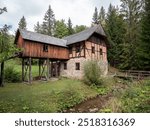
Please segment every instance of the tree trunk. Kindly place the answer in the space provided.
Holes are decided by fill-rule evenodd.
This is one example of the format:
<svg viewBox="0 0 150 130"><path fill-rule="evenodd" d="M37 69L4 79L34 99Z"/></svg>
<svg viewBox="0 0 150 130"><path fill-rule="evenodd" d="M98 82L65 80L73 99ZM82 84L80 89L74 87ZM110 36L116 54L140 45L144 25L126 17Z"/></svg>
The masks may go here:
<svg viewBox="0 0 150 130"><path fill-rule="evenodd" d="M4 62L2 62L0 66L0 87L3 87L4 85Z"/></svg>

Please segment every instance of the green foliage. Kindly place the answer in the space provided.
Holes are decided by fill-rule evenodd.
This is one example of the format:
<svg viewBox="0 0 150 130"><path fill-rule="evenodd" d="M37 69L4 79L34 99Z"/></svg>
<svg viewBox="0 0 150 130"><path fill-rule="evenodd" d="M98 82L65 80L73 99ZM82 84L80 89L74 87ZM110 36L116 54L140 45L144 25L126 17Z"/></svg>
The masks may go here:
<svg viewBox="0 0 150 130"><path fill-rule="evenodd" d="M0 89L0 112L59 112L66 108L67 107L75 105L75 104L88 98L95 97L97 94L97 92L91 88L82 83L81 81L77 80L66 79L62 79L57 81L39 82L34 82L30 85L23 83L8 83L5 85L6 87Z"/></svg>
<svg viewBox="0 0 150 130"><path fill-rule="evenodd" d="M105 17L106 13L105 15L105 10L103 6L102 6L99 13L98 19L100 24L104 27L105 27Z"/></svg>
<svg viewBox="0 0 150 130"><path fill-rule="evenodd" d="M49 6L49 7L46 13L45 14L43 23L41 29L41 33L44 34L51 36L54 34L54 30L55 20L55 16L52 9L50 5Z"/></svg>
<svg viewBox="0 0 150 130"><path fill-rule="evenodd" d="M72 87L70 88L64 89L64 90L58 93L59 97L58 100L59 104L59 108L62 110L66 109L80 103L82 101L83 101L84 98L82 94L77 91L76 88Z"/></svg>
<svg viewBox="0 0 150 130"><path fill-rule="evenodd" d="M137 84L137 83L132 84L132 86L126 90L122 97L122 102L123 104L121 105L125 106L123 108L123 112L150 112L150 101L149 97L150 93L150 80L147 80L143 82Z"/></svg>
<svg viewBox="0 0 150 130"><path fill-rule="evenodd" d="M78 33L88 28L84 25L77 25L74 27L75 33Z"/></svg>
<svg viewBox="0 0 150 130"><path fill-rule="evenodd" d="M84 66L84 82L89 85L101 85L102 81L101 76L101 72L100 67L97 61L87 61Z"/></svg>
<svg viewBox="0 0 150 130"><path fill-rule="evenodd" d="M39 22L39 20L35 26L34 24L34 31L38 33L41 33L41 26Z"/></svg>
<svg viewBox="0 0 150 130"><path fill-rule="evenodd" d="M16 82L20 82L21 80L21 74L15 70L13 65L9 66L8 65L5 69L5 78L4 78L6 82L11 82L15 83Z"/></svg>
<svg viewBox="0 0 150 130"><path fill-rule="evenodd" d="M150 1L148 0L143 1L145 2L144 13L143 11L141 26L141 38L140 36L141 43L139 45L138 54L139 58L138 60L139 64L139 68L141 69L150 70L150 43L149 45L150 41Z"/></svg>
<svg viewBox="0 0 150 130"><path fill-rule="evenodd" d="M109 46L108 51L108 60L112 66L119 67L121 60L121 56L123 49L123 45L125 37L125 24L123 20L123 17L119 14L119 10L110 4L107 15L106 20L106 24L105 28L108 38L110 48Z"/></svg>
<svg viewBox="0 0 150 130"><path fill-rule="evenodd" d="M98 24L99 23L98 18L98 11L96 6L95 9L92 20L93 20L92 23L94 24Z"/></svg>
<svg viewBox="0 0 150 130"><path fill-rule="evenodd" d="M68 32L68 35L74 34L74 28L73 30L71 19L69 17L67 25Z"/></svg>
<svg viewBox="0 0 150 130"><path fill-rule="evenodd" d="M19 25L19 29L25 29L26 31L27 27L26 29L27 23L25 17L23 16L20 20L19 24L17 25Z"/></svg>
<svg viewBox="0 0 150 130"><path fill-rule="evenodd" d="M62 38L68 35L68 30L67 25L66 25L64 20L62 19L63 20L58 21L60 20L56 21L55 26L54 36L60 38Z"/></svg>

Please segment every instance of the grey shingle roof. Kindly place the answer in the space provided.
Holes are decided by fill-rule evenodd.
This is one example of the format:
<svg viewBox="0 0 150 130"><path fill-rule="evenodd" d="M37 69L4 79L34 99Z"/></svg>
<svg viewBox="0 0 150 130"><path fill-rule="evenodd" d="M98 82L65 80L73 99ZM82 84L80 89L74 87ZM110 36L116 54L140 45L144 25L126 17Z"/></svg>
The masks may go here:
<svg viewBox="0 0 150 130"><path fill-rule="evenodd" d="M90 28L76 34L75 34L65 37L62 39L57 38L46 35L33 32L25 30L19 29L19 31L21 34L23 38L23 39L39 42L43 43L50 44L58 46L67 47L67 45L68 45L78 42L86 40L94 33L97 33L105 37L106 37L106 35L103 29L100 25L95 25L97 26L94 26Z"/></svg>
<svg viewBox="0 0 150 130"><path fill-rule="evenodd" d="M100 25L96 25L79 33L68 36L63 38L63 39L67 40L67 45L82 41L87 40L93 33L97 33L101 35L106 37L106 35L103 29Z"/></svg>
<svg viewBox="0 0 150 130"><path fill-rule="evenodd" d="M19 30L23 38L24 39L33 41L45 43L54 45L58 46L67 47L66 45L67 41L66 40L57 38L42 34L37 33L24 30L20 29Z"/></svg>

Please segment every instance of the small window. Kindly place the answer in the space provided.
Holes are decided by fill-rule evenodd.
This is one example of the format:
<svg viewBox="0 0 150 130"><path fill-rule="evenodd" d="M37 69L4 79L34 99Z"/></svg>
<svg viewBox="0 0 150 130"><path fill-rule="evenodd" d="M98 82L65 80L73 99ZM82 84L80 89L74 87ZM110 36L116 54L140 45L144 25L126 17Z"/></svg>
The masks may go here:
<svg viewBox="0 0 150 130"><path fill-rule="evenodd" d="M70 47L69 50L69 54L72 54L72 47Z"/></svg>
<svg viewBox="0 0 150 130"><path fill-rule="evenodd" d="M75 64L76 68L74 69L79 70L80 70L80 63L77 63Z"/></svg>
<svg viewBox="0 0 150 130"><path fill-rule="evenodd" d="M102 49L100 49L100 55L103 55Z"/></svg>
<svg viewBox="0 0 150 130"><path fill-rule="evenodd" d="M92 47L92 53L95 53L95 47Z"/></svg>
<svg viewBox="0 0 150 130"><path fill-rule="evenodd" d="M76 48L76 53L80 52L80 45L77 45Z"/></svg>
<svg viewBox="0 0 150 130"><path fill-rule="evenodd" d="M48 52L48 45L46 44L43 45L43 50L44 52Z"/></svg>
<svg viewBox="0 0 150 130"><path fill-rule="evenodd" d="M64 66L64 70L67 70L67 63L65 61Z"/></svg>

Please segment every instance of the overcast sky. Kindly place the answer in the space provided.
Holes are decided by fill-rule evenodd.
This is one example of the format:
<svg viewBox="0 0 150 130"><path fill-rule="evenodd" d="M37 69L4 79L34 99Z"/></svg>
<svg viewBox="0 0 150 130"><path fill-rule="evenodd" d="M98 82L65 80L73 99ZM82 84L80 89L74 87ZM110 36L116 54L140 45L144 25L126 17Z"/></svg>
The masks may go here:
<svg viewBox="0 0 150 130"><path fill-rule="evenodd" d="M0 26L2 26L5 24L12 25L12 27L11 31L13 32L17 29L18 25L18 23L23 15L25 16L27 23L27 29L33 31L33 28L34 26L37 22L38 20L41 24L42 23L44 15L48 8L48 5L51 5L52 10L54 11L55 17L57 20L61 19L65 19L66 23L69 17L70 17L74 26L77 25L85 25L90 26L94 10L94 9L96 6L99 10L102 5L107 10L110 3L111 3L114 5L120 5L120 0L0 0L0 8L5 7L7 7L8 12L1 15L0 16Z"/></svg>

